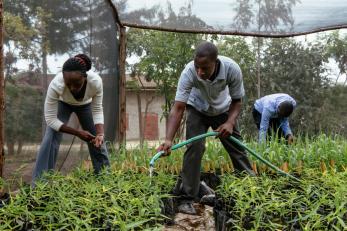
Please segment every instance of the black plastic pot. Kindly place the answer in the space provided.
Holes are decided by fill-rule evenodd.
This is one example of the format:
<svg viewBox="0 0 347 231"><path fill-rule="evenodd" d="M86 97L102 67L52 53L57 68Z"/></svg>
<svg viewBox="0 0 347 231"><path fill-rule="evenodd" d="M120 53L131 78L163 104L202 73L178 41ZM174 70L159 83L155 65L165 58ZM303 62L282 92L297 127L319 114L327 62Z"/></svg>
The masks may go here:
<svg viewBox="0 0 347 231"><path fill-rule="evenodd" d="M11 198L9 194L7 193L3 193L5 194L0 195L0 208L4 207L5 205L9 204Z"/></svg>

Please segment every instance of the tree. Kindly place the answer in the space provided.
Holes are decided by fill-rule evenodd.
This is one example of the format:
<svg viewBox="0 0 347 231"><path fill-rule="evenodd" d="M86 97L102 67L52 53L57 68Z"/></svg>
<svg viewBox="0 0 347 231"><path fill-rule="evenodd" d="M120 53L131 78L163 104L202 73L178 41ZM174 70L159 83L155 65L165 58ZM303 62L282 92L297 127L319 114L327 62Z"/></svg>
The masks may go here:
<svg viewBox="0 0 347 231"><path fill-rule="evenodd" d="M241 126L242 130L245 126L243 125L253 124L252 118L249 116L252 110L253 104L257 97L257 82L254 77L256 72L256 58L254 55L252 44L247 43L246 39L242 37L234 36L225 36L221 37L217 45L220 55L224 55L233 59L238 63L242 71L243 76L243 80L246 93L245 97L243 99L243 105L242 110L240 116Z"/></svg>
<svg viewBox="0 0 347 231"><path fill-rule="evenodd" d="M339 74L337 77L335 84L337 84L340 77L347 74L347 52L346 54L347 46L347 37L346 33L343 37L343 34L342 36L339 30L338 30L322 38L322 39L327 42L324 43L327 44L326 50L328 57L330 57L334 59L338 65L339 70ZM344 84L345 86L347 82L347 77Z"/></svg>
<svg viewBox="0 0 347 231"><path fill-rule="evenodd" d="M259 33L264 32L277 34L278 33L283 33L286 27L289 31L293 31L294 19L292 13L292 7L300 0L274 0L270 1L254 0L237 0L236 6L232 5L236 14L232 27L242 31L250 30ZM258 83L257 84L257 93L258 99L261 95L261 75L260 68L261 64L262 54L263 39L259 37L254 38L255 49L257 56L257 68L256 74Z"/></svg>
<svg viewBox="0 0 347 231"><path fill-rule="evenodd" d="M35 48L33 48L33 44L31 38L33 38L36 34L35 30L27 26L21 18L12 14L8 12L4 12L4 22L5 28L4 32L5 38L4 43L6 47L5 60L5 80L11 79L13 74L17 73L19 71L14 66L18 59L19 58L23 58L29 60L33 60L33 62L37 61L38 57Z"/></svg>
<svg viewBox="0 0 347 231"><path fill-rule="evenodd" d="M329 87L325 91L323 104L319 112L320 120L320 130L325 133L332 134L336 133L347 137L347 100L346 102L347 94L347 86L337 84Z"/></svg>
<svg viewBox="0 0 347 231"><path fill-rule="evenodd" d="M6 106L5 125L6 143L8 150L8 155L20 154L23 143L28 142L38 141L40 137L40 126L41 116L37 116L42 114L42 108L40 99L42 94L40 90L29 85L23 84L13 83L7 82L6 87ZM18 146L17 150L14 149L16 142Z"/></svg>
<svg viewBox="0 0 347 231"><path fill-rule="evenodd" d="M292 39L269 39L264 52L264 56L261 71L264 75L262 86L265 94L271 94L279 92L287 93L294 97L297 101L298 107L291 118L293 127L301 131L308 133L315 134L320 131L321 121L320 114L322 109L325 96L325 91L329 86L329 81L325 64L328 60L324 54L324 46L319 40L305 45Z"/></svg>
<svg viewBox="0 0 347 231"><path fill-rule="evenodd" d="M212 40L217 37L205 36L198 34L184 34L164 32L145 30L133 29L129 29L128 34L128 55L131 56L135 55L139 57L140 61L135 64L130 66L135 75L140 75L145 76L147 80L150 80L155 82L158 88L158 94L163 95L165 102L163 106L163 115L166 120L171 109L178 80L181 72L187 63L193 59L194 45L195 45L204 38ZM180 12L177 16L169 5L166 13L160 10L153 13L158 15L159 23L161 25L165 25L169 23L187 25L191 27L209 27L201 20L193 16L191 13L190 3L186 8L181 8Z"/></svg>

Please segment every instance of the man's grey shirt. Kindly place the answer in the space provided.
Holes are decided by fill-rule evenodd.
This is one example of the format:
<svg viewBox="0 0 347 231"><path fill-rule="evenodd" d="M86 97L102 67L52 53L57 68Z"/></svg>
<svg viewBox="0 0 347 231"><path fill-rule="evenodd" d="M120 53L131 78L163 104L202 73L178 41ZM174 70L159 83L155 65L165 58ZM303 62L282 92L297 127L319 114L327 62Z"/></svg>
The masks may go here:
<svg viewBox="0 0 347 231"><path fill-rule="evenodd" d="M218 56L220 63L219 73L213 81L200 79L197 74L193 61L187 64L184 70L183 70L179 79L176 93L175 100L189 104L202 113L209 116L215 116L223 113L229 111L229 107L232 99L240 99L245 95L241 70L238 64L230 58L222 56Z"/></svg>

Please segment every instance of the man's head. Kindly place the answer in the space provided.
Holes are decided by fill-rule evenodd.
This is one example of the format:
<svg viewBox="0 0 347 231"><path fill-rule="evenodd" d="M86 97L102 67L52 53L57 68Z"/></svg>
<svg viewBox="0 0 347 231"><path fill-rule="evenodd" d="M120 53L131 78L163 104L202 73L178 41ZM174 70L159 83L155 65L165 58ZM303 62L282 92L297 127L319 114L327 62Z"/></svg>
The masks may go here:
<svg viewBox="0 0 347 231"><path fill-rule="evenodd" d="M91 61L89 57L87 55L83 54L79 54L69 59L64 63L63 68L63 76L65 84L69 90L73 93L78 93L82 88L86 80L87 74L86 72L90 70L91 68Z"/></svg>
<svg viewBox="0 0 347 231"><path fill-rule="evenodd" d="M218 54L218 50L216 46L212 43L208 42L201 42L197 47L195 51L194 61L194 65L198 76L202 79L206 80L210 78L214 71L215 70L216 62Z"/></svg>
<svg viewBox="0 0 347 231"><path fill-rule="evenodd" d="M278 109L278 116L281 118L289 117L293 111L294 109L294 108L293 104L289 101L283 101L283 102L279 104Z"/></svg>

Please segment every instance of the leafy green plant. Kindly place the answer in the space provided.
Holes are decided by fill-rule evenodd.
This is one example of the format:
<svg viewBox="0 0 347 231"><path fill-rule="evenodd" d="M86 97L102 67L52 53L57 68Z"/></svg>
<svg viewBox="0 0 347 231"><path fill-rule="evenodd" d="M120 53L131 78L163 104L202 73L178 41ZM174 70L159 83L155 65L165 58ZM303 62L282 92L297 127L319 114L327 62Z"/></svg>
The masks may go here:
<svg viewBox="0 0 347 231"><path fill-rule="evenodd" d="M165 217L161 215L162 199L168 197L167 193L173 185L173 179L162 174L156 176L157 180L151 184L149 176L145 174L139 174L130 171L124 172L119 171L105 172L101 175L95 176L90 173L81 170L77 170L72 174L65 177L59 174L48 174L44 176L44 180L38 183L34 189L27 187L23 187L12 203L0 210L1 217L0 226L0 230L20 230L24 229L47 230L54 230L63 229L74 230L78 229L89 230L101 229L124 230L141 230L152 227L160 227Z"/></svg>

